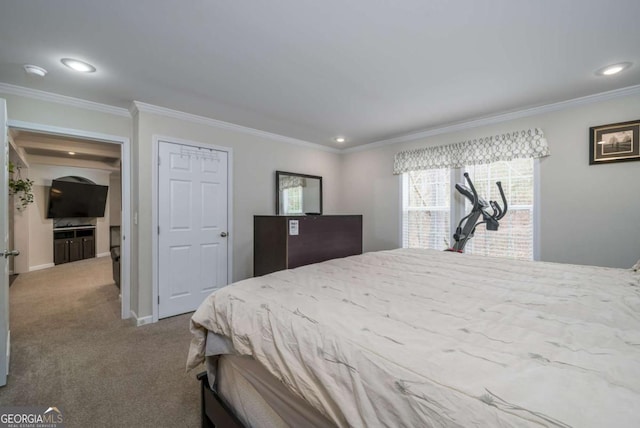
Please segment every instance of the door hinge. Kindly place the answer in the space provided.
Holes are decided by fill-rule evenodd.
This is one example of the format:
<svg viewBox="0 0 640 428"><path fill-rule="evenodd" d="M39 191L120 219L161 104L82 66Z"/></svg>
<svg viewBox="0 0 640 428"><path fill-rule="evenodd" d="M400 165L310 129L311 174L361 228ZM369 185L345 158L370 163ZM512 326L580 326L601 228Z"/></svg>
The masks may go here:
<svg viewBox="0 0 640 428"><path fill-rule="evenodd" d="M160 302L160 296L158 296L158 305Z"/></svg>
<svg viewBox="0 0 640 428"><path fill-rule="evenodd" d="M158 165L162 164L161 163L161 159L159 155L158 157Z"/></svg>

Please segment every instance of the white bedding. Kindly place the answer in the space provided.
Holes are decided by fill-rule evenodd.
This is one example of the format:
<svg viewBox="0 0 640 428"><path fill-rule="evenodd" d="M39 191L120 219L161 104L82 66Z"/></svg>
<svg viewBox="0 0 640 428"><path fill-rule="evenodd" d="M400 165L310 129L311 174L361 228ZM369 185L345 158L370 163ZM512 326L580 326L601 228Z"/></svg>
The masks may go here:
<svg viewBox="0 0 640 428"><path fill-rule="evenodd" d="M206 330L229 337L237 353L252 356L296 393L340 426L440 426L455 427L489 426L640 427L640 273L628 270L509 260L427 250L404 249L353 256L246 280L214 292L192 317L193 338L187 366L194 367L203 361Z"/></svg>

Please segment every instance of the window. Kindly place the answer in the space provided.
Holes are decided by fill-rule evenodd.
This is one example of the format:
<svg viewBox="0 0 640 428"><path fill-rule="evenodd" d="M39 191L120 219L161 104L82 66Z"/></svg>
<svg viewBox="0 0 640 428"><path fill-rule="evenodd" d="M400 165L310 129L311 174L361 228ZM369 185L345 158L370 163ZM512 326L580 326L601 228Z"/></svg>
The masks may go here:
<svg viewBox="0 0 640 428"><path fill-rule="evenodd" d="M302 186L298 186L285 189L282 193L283 201L283 205L285 208L284 212L291 214L303 214Z"/></svg>
<svg viewBox="0 0 640 428"><path fill-rule="evenodd" d="M463 168L439 169L405 172L403 176L403 246L435 249L442 250L453 244L453 232L461 218L471 210L471 203L453 188L455 182L464 182L462 172L468 172L480 196L487 200L496 200L502 204L498 189L494 182L501 181L509 206L507 215L500 221L500 227L497 232L489 231L482 225L477 228L473 238L466 245L465 252L470 253L521 259L533 260L534 236L533 230L534 220L534 159L515 159L510 161L502 161L484 165L468 165Z"/></svg>
<svg viewBox="0 0 640 428"><path fill-rule="evenodd" d="M433 170L414 171L403 174L403 247L441 249L446 248L446 243L450 238L450 174L449 169L431 169Z"/></svg>

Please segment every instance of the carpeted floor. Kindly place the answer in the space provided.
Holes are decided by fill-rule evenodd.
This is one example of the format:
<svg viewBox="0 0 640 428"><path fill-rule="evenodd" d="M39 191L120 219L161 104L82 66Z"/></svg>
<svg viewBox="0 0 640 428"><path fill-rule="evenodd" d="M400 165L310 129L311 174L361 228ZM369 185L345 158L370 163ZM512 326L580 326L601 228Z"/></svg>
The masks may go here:
<svg viewBox="0 0 640 428"><path fill-rule="evenodd" d="M0 388L0 406L55 406L61 410L66 427L199 427L199 393L196 372L185 373L185 366L190 336L188 325L190 313L136 328L129 320L120 320L119 291L111 277L111 259L104 257L71 263L19 275L10 290L11 361L7 386Z"/></svg>

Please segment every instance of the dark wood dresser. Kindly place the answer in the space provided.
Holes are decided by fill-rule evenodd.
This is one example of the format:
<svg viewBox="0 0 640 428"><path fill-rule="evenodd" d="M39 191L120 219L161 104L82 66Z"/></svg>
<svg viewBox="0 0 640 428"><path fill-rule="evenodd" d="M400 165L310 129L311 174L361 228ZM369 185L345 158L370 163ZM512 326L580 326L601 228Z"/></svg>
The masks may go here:
<svg viewBox="0 0 640 428"><path fill-rule="evenodd" d="M317 216L254 216L254 276L259 276L277 271L362 253L362 215L319 215Z"/></svg>

